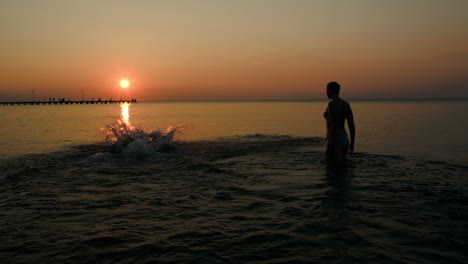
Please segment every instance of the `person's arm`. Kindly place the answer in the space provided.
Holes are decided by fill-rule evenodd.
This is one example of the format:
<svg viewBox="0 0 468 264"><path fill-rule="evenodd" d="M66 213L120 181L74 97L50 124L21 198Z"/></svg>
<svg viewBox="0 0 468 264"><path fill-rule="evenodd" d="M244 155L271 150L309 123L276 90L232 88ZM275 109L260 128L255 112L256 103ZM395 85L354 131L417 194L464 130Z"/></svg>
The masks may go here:
<svg viewBox="0 0 468 264"><path fill-rule="evenodd" d="M352 111L350 105L347 117L348 127L350 132L350 136L351 142L349 148L349 152L352 153L354 152L355 134L355 125Z"/></svg>
<svg viewBox="0 0 468 264"><path fill-rule="evenodd" d="M329 107L328 105L324 114L325 119L326 123L326 136L327 140L329 140L330 134L331 125L330 116Z"/></svg>

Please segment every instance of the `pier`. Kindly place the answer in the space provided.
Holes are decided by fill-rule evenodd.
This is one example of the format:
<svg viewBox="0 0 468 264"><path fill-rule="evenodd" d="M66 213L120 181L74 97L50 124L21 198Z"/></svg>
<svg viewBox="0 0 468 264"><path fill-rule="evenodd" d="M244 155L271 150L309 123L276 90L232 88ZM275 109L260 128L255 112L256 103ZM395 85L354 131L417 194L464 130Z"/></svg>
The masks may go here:
<svg viewBox="0 0 468 264"><path fill-rule="evenodd" d="M42 101L29 101L7 102L0 102L0 105L6 106L23 105L66 105L81 104L79 105L88 104L86 105L93 104L114 104L129 103L129 104L133 103L137 103L137 99L133 99L129 100L82 100L78 101L66 100L62 100L54 101L56 100Z"/></svg>

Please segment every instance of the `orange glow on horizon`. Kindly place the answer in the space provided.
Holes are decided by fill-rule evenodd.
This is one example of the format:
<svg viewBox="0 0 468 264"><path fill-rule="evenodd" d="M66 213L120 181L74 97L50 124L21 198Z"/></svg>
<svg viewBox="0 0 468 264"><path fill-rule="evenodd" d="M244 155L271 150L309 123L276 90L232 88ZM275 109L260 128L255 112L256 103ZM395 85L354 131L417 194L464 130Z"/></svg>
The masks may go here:
<svg viewBox="0 0 468 264"><path fill-rule="evenodd" d="M325 99L325 85L333 79L341 83L343 98L468 98L466 75L468 71L468 36L466 32L466 1L401 1L388 8L377 1L316 1L268 1L268 7L261 1L236 1L235 7L228 1L184 1L183 5L176 1L142 1L138 6L129 1L111 5L104 1L70 1L66 4L56 4L52 1L32 1L27 6L21 1L0 1L0 16L3 27L0 36L0 101L28 101L32 99L31 89L35 87L35 97L42 100L59 96L72 100L82 99L84 89L88 98L125 99L135 98L141 101L275 100ZM89 10L90 19L83 23L82 10ZM218 23L224 24L221 31Z"/></svg>

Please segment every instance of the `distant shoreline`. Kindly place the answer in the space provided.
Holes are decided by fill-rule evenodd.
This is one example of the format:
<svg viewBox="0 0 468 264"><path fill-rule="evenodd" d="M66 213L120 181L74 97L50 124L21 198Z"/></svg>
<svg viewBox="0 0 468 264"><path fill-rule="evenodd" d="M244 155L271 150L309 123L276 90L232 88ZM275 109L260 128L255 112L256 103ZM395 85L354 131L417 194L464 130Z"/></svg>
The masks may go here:
<svg viewBox="0 0 468 264"><path fill-rule="evenodd" d="M239 103L246 102L255 102L259 103L264 102L326 102L330 100L324 98L319 99L262 99L254 100L256 99L244 100L168 100L154 101L138 100L139 103L216 103L239 102ZM353 102L459 102L468 101L468 98L377 98L372 99L354 98L350 98L344 97L344 99ZM22 100L13 101L13 100L8 102L14 103L23 102ZM44 101L33 101L38 103L42 103ZM1 103L4 101L0 100L0 102ZM116 102L120 102L117 99Z"/></svg>
<svg viewBox="0 0 468 264"><path fill-rule="evenodd" d="M209 103L238 102L298 102L326 102L330 100L326 99L269 99L271 100L265 99L260 100L192 100L194 101L188 100L172 100L150 101L140 100L139 103ZM343 98L346 100L354 102L399 102L397 101L404 102L420 102L443 101L468 101L468 98L406 98L400 99L402 98L368 99L363 99Z"/></svg>

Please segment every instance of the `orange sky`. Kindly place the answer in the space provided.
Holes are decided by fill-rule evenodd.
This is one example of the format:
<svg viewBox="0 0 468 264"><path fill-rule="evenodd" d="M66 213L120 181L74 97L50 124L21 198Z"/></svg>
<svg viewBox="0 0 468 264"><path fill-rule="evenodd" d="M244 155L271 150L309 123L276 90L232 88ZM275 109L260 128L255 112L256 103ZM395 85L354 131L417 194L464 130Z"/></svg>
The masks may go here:
<svg viewBox="0 0 468 264"><path fill-rule="evenodd" d="M132 85L123 96L135 97L143 101L178 100L306 99L324 98L324 87L331 79L342 83L344 98L387 98L468 97L467 73L468 69L468 2L463 0L413 0L409 1L395 0L318 1L296 0L183 1L144 1L92 0L72 1L50 0L16 0L0 2L0 100L31 100L33 88L37 98L62 97L81 99L83 89L87 98L117 98L122 95L118 85L121 78L128 77Z"/></svg>

